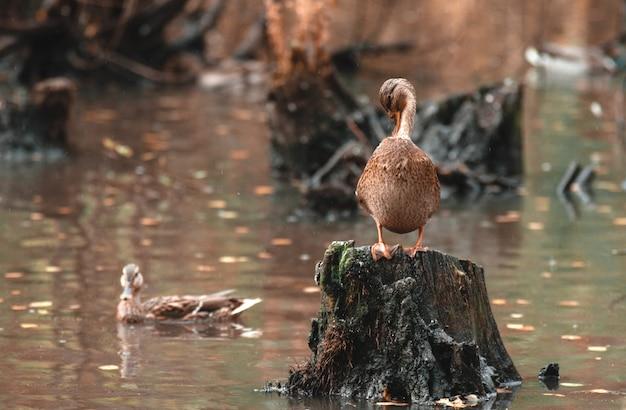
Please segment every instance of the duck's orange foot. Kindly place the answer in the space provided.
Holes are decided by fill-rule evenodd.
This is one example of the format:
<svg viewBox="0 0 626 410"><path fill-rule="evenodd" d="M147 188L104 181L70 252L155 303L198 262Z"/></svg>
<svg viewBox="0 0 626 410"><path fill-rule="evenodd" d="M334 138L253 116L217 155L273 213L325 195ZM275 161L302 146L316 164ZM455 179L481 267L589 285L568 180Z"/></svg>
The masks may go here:
<svg viewBox="0 0 626 410"><path fill-rule="evenodd" d="M412 258L414 258L418 251L424 251L428 250L428 248L420 245L421 246L415 246L407 248L404 249L404 252L409 256Z"/></svg>
<svg viewBox="0 0 626 410"><path fill-rule="evenodd" d="M382 257L387 259L391 259L399 247L399 245L390 246L381 242L379 242L371 246L371 254L374 261L378 261Z"/></svg>

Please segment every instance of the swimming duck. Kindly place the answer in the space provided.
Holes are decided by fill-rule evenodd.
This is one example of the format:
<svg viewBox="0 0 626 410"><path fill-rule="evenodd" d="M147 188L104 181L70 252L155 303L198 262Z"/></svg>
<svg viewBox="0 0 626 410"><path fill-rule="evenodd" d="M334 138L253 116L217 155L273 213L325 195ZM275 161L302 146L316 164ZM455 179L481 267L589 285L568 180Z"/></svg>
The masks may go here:
<svg viewBox="0 0 626 410"><path fill-rule="evenodd" d="M143 276L136 264L127 264L122 271L120 282L123 289L117 309L117 320L126 323L140 323L144 321L194 321L209 320L222 321L235 319L244 311L261 302L260 298L250 299L243 299L226 297L235 290L227 290L212 294L192 296L190 295L154 297L142 303L140 297L140 292L144 282Z"/></svg>
<svg viewBox="0 0 626 410"><path fill-rule="evenodd" d="M424 226L440 205L440 188L435 166L427 154L415 145L410 138L416 110L416 99L414 87L406 79L394 78L384 82L379 92L380 103L389 116L395 121L395 127L391 135L383 140L375 150L367 163L357 184L356 195L360 204L376 223L378 234L378 242L371 246L372 257L377 262L382 256L390 260L400 245L391 247L383 242L382 227L394 232L402 234L418 230L416 245L405 250L413 258L417 251L423 248L422 243Z"/></svg>

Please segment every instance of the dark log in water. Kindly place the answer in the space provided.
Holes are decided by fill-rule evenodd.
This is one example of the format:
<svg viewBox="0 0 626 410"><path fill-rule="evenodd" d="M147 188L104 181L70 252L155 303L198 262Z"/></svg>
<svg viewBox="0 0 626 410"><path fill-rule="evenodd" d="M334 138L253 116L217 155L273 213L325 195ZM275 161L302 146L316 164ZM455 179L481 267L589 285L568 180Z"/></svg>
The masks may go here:
<svg viewBox="0 0 626 410"><path fill-rule="evenodd" d="M284 176L305 180L321 169L346 142L355 139L366 145L371 143L365 135L375 135L374 131L367 120L368 116L362 113L354 97L344 89L328 62L322 62L317 68L311 67L304 50L293 48L291 52L291 65L289 75L273 84L269 94L268 109L268 117L271 134L272 162L273 168Z"/></svg>
<svg viewBox="0 0 626 410"><path fill-rule="evenodd" d="M308 362L291 370L286 388L292 395L338 395L365 399L431 404L439 399L457 396L473 400L475 395L481 400L494 395L498 385L518 383L521 379L503 344L490 308L482 268L467 260L461 260L434 250L418 252L415 260L399 251L391 261L373 262L369 247L354 247L354 241L332 243L316 268L316 281L322 289L321 309L317 319L313 319L309 342L312 355Z"/></svg>
<svg viewBox="0 0 626 410"><path fill-rule="evenodd" d="M316 73L310 73L304 69L298 72L272 91L270 100L269 123L272 135L273 167L283 175L302 180L306 208L323 213L330 211L357 210L356 199L353 194L356 182L373 149L386 134L380 123L387 123L387 134L392 129L387 117L372 105L359 104L338 82L332 73L326 77L335 81L328 81ZM429 154L437 166L440 180L443 186L442 196L446 197L454 194L475 196L481 193L508 191L519 186L522 174L521 87L514 82L506 82L469 93L455 95L438 102L424 104L418 108L412 140Z"/></svg>
<svg viewBox="0 0 626 410"><path fill-rule="evenodd" d="M21 1L11 0L6 3L8 12L0 21L0 33L5 41L0 44L0 57L10 56L13 63L9 69L19 71L19 82L26 84L32 84L43 79L55 76L81 73L115 74L132 80L143 79L158 83L175 84L193 82L199 72L200 60L204 52L206 34L217 26L226 3L222 0L211 2L193 2L186 0L165 0L157 2L140 2L129 0L115 0L104 2L88 2L76 0L53 0L42 2L39 8L29 7L33 14L27 19L14 11L27 8L15 6Z"/></svg>
<svg viewBox="0 0 626 410"><path fill-rule="evenodd" d="M66 150L68 146L68 135L67 128L76 89L74 84L71 80L64 78L52 78L35 84L26 101L0 100L0 156L7 158L18 158L44 154L49 150Z"/></svg>
<svg viewBox="0 0 626 410"><path fill-rule="evenodd" d="M417 145L427 152L438 166L440 179L443 184L457 191L478 190L482 187L512 188L518 186L523 170L521 121L522 95L521 85L510 81L504 83L481 88L474 92L449 97L439 102L424 104L418 109L415 128L412 138Z"/></svg>

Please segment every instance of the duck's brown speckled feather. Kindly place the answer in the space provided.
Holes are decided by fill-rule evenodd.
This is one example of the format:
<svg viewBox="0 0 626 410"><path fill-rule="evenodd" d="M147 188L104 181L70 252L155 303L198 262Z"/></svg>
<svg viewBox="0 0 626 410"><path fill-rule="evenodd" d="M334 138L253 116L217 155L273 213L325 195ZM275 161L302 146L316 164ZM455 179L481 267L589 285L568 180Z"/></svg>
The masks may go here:
<svg viewBox="0 0 626 410"><path fill-rule="evenodd" d="M237 298L217 297L208 297L184 295L182 296L171 296L155 297L148 300L141 305L149 318L158 320L177 319L193 319L195 320L204 318L219 319L229 317L233 310L242 305L242 300ZM193 314L200 305L202 305L192 318L189 315Z"/></svg>
<svg viewBox="0 0 626 410"><path fill-rule="evenodd" d="M359 201L365 210L379 221L383 227L393 232L400 233L407 233L424 226L433 213L438 209L440 200L440 188L435 166L429 157L409 139L396 137L388 137L381 142L370 158L358 182L356 193Z"/></svg>

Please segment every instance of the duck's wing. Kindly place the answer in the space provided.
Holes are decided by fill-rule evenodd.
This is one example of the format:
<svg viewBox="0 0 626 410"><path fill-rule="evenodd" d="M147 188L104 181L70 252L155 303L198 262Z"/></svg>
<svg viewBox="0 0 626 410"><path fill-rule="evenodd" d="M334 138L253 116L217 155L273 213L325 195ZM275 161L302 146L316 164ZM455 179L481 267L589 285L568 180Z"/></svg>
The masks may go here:
<svg viewBox="0 0 626 410"><path fill-rule="evenodd" d="M158 320L196 320L214 318L225 318L237 315L260 301L250 304L248 299L229 298L224 296L206 295L195 296L186 295L182 296L174 296L156 297L144 302L143 306L148 316Z"/></svg>

